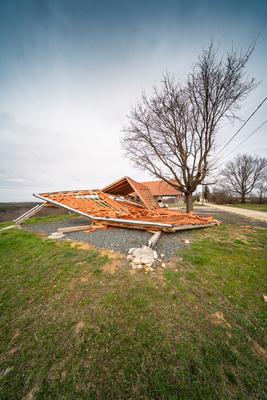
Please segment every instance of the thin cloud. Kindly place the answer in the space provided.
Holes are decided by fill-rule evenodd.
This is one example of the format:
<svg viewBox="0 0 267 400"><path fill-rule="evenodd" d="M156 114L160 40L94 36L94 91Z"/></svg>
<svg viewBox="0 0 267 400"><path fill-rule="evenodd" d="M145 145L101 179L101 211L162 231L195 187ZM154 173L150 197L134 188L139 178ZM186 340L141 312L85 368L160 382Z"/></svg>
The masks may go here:
<svg viewBox="0 0 267 400"><path fill-rule="evenodd" d="M120 143L122 125L128 122L126 116L142 90L150 91L154 84L159 82L163 73L168 70L182 81L204 46L208 45L212 37L219 43L222 53L230 48L233 42L245 48L261 29L261 35L248 66L248 73L263 82L244 104L241 111L241 119L246 117L267 91L267 85L265 80L266 56L265 46L267 35L265 20L267 6L262 2L257 9L250 3L240 1L219 3L212 1L189 2L168 0L164 3L155 1L140 2L110 1L98 2L83 1L71 2L50 0L43 2L22 2L16 1L0 3L0 45L1 55L0 78L1 95L0 102L0 201L32 200L31 193L40 191L81 188L101 187L124 175L129 175L136 179L149 180L149 176L134 169L130 162L124 158ZM227 141L237 126L237 121L234 126L227 124L218 132L218 145ZM266 146L259 146L256 139L242 149L261 154L266 153ZM266 112L266 108L255 117L244 136L261 122ZM263 142L267 132L262 132L258 139Z"/></svg>

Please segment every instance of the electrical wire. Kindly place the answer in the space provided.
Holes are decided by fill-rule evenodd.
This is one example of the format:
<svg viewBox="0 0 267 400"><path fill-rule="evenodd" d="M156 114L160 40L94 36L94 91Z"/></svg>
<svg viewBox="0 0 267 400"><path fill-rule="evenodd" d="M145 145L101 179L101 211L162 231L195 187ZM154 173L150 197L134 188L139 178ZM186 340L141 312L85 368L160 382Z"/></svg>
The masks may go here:
<svg viewBox="0 0 267 400"><path fill-rule="evenodd" d="M231 142L238 134L248 122L255 114L264 103L267 99L267 95L253 112L250 115L237 131L227 142L219 151L216 156L217 158L223 151Z"/></svg>
<svg viewBox="0 0 267 400"><path fill-rule="evenodd" d="M230 155L239 147L252 136L259 130L260 130L260 129L267 121L266 119L265 121L252 132L237 145L231 152L227 154L227 158Z"/></svg>
<svg viewBox="0 0 267 400"><path fill-rule="evenodd" d="M262 123L247 136L229 153L228 152L227 157L230 155L245 142L256 133L266 124L267 120L266 120ZM221 172L221 168L223 165L225 160L221 162L217 168L219 170L217 174L218 177L219 175L222 171Z"/></svg>

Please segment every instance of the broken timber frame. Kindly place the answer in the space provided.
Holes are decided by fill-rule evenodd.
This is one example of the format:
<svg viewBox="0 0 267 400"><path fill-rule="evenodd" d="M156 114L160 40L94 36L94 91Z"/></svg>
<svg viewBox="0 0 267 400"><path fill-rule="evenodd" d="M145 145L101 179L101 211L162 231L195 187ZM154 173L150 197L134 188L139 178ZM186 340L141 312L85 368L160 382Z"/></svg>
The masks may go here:
<svg viewBox="0 0 267 400"><path fill-rule="evenodd" d="M108 224L112 225L121 224L125 224L135 226L140 225L149 227L166 228L172 228L172 224L166 224L153 222L143 221L138 221L123 219L116 218L100 217L93 216L91 215L75 209L64 204L62 204L51 199L48 199L38 194L34 194L34 196L41 199L45 201L47 201L59 207L61 207L73 212L81 215L92 220L104 222L110 223Z"/></svg>
<svg viewBox="0 0 267 400"><path fill-rule="evenodd" d="M152 228L156 230L161 230L165 232L173 232L181 230L202 228L211 226L217 224L217 222L211 222L208 224L187 224L189 225L168 224L159 222L136 220L132 220L120 218L99 217L91 215L76 209L64 204L58 202L49 198L49 199L39 194L34 194L34 196L40 199L53 204L59 207L64 208L72 212L83 216L93 221L99 221L103 224L120 227L127 228L143 229L148 230Z"/></svg>

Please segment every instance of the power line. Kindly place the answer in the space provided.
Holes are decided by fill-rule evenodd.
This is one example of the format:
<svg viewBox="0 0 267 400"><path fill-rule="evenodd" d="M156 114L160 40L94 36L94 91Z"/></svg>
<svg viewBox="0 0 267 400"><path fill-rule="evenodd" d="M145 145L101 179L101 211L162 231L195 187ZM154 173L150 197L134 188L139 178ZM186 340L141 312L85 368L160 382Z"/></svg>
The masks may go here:
<svg viewBox="0 0 267 400"><path fill-rule="evenodd" d="M267 97L265 97L262 101L252 113L242 125L237 131L227 142L217 154L216 157L223 152L223 151L228 145L237 135L241 130L248 122L259 109L264 103L267 99Z"/></svg>
<svg viewBox="0 0 267 400"><path fill-rule="evenodd" d="M262 128L262 126L266 124L267 120L266 119L263 123L254 130L238 144L228 155L227 153L227 158L230 155L239 147L246 141L256 133ZM217 169L221 169L221 168L223 165L224 161L222 161L217 168ZM220 174L221 170L217 173L217 177Z"/></svg>
<svg viewBox="0 0 267 400"><path fill-rule="evenodd" d="M231 155L235 150L239 147L247 140L252 136L259 130L260 130L263 125L265 125L265 124L267 121L266 119L265 121L252 132L241 142L229 153L228 154L227 156Z"/></svg>

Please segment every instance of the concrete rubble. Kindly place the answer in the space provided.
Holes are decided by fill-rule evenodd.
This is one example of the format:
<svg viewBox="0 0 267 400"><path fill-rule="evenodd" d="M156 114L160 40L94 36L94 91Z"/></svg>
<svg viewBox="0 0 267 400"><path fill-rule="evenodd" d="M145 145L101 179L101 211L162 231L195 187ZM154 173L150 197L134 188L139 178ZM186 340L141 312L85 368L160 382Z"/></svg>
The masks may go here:
<svg viewBox="0 0 267 400"><path fill-rule="evenodd" d="M158 256L156 251L149 247L144 245L140 248L132 248L129 250L129 254L126 259L130 261L130 265L132 269L143 269L147 272L149 271L153 271L153 266L154 268L158 260Z"/></svg>
<svg viewBox="0 0 267 400"><path fill-rule="evenodd" d="M60 232L55 232L51 233L48 237L50 239L54 239L58 240L56 239L61 239L65 236L64 233Z"/></svg>

